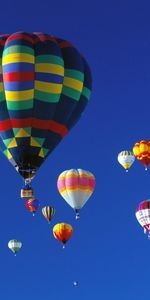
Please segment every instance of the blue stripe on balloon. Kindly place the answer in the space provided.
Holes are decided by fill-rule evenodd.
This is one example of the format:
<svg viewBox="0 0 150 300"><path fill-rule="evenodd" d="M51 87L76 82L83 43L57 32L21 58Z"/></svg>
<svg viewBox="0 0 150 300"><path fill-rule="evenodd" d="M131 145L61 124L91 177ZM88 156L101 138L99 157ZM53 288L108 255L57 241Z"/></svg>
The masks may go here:
<svg viewBox="0 0 150 300"><path fill-rule="evenodd" d="M6 82L4 83L4 87L6 91L20 91L32 89L34 88L34 81L19 81L21 82L15 81L17 82Z"/></svg>
<svg viewBox="0 0 150 300"><path fill-rule="evenodd" d="M26 63L20 62L18 63L13 63L7 64L3 66L2 67L3 73L8 72L34 72L34 64L30 63Z"/></svg>
<svg viewBox="0 0 150 300"><path fill-rule="evenodd" d="M53 83L62 84L64 79L64 77L56 74L44 73L37 72L36 74L35 72L35 79L40 81Z"/></svg>

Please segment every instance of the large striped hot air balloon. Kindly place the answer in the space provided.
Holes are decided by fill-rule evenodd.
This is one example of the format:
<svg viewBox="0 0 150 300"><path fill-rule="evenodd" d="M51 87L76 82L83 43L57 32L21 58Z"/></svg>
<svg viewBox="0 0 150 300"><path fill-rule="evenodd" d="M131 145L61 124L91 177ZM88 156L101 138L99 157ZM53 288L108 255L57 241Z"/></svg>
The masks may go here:
<svg viewBox="0 0 150 300"><path fill-rule="evenodd" d="M88 66L85 60L74 46L65 40L41 33L34 33L18 32L11 35L0 35L0 131L1 137L0 146L1 150L16 169L28 183L33 178L36 172L47 157L68 132L76 123L80 117L88 102L91 91L91 74Z"/></svg>
<svg viewBox="0 0 150 300"><path fill-rule="evenodd" d="M80 169L71 169L63 172L59 175L57 183L58 190L61 195L71 207L75 210L76 214L76 219L80 218L79 217L79 211L85 204L92 194L94 190L95 186L95 178L93 174L91 172Z"/></svg>
<svg viewBox="0 0 150 300"><path fill-rule="evenodd" d="M150 200L145 200L138 204L138 205L136 209L136 217L139 223L143 228L144 229L144 233L148 233L148 237L150 240Z"/></svg>
<svg viewBox="0 0 150 300"><path fill-rule="evenodd" d="M144 165L146 171L147 169L147 168L150 162L150 141L148 140L143 140L141 141L136 143L133 148L133 152L136 158Z"/></svg>

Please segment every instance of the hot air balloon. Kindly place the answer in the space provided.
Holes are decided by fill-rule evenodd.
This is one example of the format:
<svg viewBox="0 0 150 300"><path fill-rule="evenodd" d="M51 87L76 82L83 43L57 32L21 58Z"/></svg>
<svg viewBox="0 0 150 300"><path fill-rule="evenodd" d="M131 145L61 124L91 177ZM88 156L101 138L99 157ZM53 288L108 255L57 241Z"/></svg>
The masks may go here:
<svg viewBox="0 0 150 300"><path fill-rule="evenodd" d="M126 151L121 151L118 155L118 161L126 171L127 173L129 169L134 162L135 161L135 157L133 153L130 151L124 150Z"/></svg>
<svg viewBox="0 0 150 300"><path fill-rule="evenodd" d="M136 158L141 161L141 162L144 166L146 171L148 166L148 165L150 162L150 141L148 140L143 140L141 141L136 143L133 148L133 152Z"/></svg>
<svg viewBox="0 0 150 300"><path fill-rule="evenodd" d="M144 229L144 233L148 233L148 237L150 240L150 200L145 200L138 204L138 205L136 209L136 217L139 223L143 228Z"/></svg>
<svg viewBox="0 0 150 300"><path fill-rule="evenodd" d="M74 281L73 284L76 288L78 285L78 281Z"/></svg>
<svg viewBox="0 0 150 300"><path fill-rule="evenodd" d="M65 245L70 238L71 238L73 231L73 229L71 225L69 224L63 223L60 223L56 224L53 228L53 234L55 238L63 244L63 248L65 248Z"/></svg>
<svg viewBox="0 0 150 300"><path fill-rule="evenodd" d="M44 217L45 217L49 224L50 222L54 216L56 211L55 208L52 207L48 205L48 206L43 207L42 209L42 213Z"/></svg>
<svg viewBox="0 0 150 300"><path fill-rule="evenodd" d="M26 207L29 211L33 213L33 217L34 216L36 212L39 207L40 203L39 200L38 200L34 198L30 198L32 199L28 199L26 202Z"/></svg>
<svg viewBox="0 0 150 300"><path fill-rule="evenodd" d="M0 115L0 133L1 137L0 144L0 148L9 161L25 180L25 184L30 182L43 162L76 123L79 119L87 104L91 93L91 73L87 63L75 47L65 40L42 33L34 33L18 32L11 35L0 35L0 100L1 104Z"/></svg>
<svg viewBox="0 0 150 300"><path fill-rule="evenodd" d="M11 239L8 243L8 245L9 249L15 254L16 257L17 252L21 249L22 245L22 242L15 239L12 240Z"/></svg>
<svg viewBox="0 0 150 300"><path fill-rule="evenodd" d="M61 195L71 207L75 210L76 214L76 219L80 218L79 217L79 212L80 210L85 204L92 194L94 190L95 186L95 178L93 174L91 172L80 169L71 169L63 172L59 175L57 183L58 190Z"/></svg>

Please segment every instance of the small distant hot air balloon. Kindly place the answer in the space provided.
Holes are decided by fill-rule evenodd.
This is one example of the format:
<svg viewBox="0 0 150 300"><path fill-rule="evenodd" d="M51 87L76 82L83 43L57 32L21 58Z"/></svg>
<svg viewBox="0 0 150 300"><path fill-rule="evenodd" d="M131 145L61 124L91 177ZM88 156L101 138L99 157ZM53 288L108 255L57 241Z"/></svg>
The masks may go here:
<svg viewBox="0 0 150 300"><path fill-rule="evenodd" d="M76 288L78 285L78 281L74 281L73 284Z"/></svg>
<svg viewBox="0 0 150 300"><path fill-rule="evenodd" d="M28 199L26 202L26 207L29 211L33 213L33 217L34 216L40 204L39 200L38 200L34 198L30 198L32 199Z"/></svg>
<svg viewBox="0 0 150 300"><path fill-rule="evenodd" d="M44 217L45 217L48 222L49 224L50 222L54 216L56 211L55 208L54 208L50 206L46 206L42 208L42 213Z"/></svg>
<svg viewBox="0 0 150 300"><path fill-rule="evenodd" d="M127 173L129 169L134 162L135 161L135 157L133 153L133 152L125 150L126 151L121 151L118 155L118 161L126 171Z"/></svg>
<svg viewBox="0 0 150 300"><path fill-rule="evenodd" d="M22 246L22 242L15 239L12 240L11 239L8 243L8 245L9 249L14 253L15 257L18 251L19 253L19 249L20 250Z"/></svg>
<svg viewBox="0 0 150 300"><path fill-rule="evenodd" d="M141 141L136 143L133 148L133 152L136 158L144 165L146 171L147 169L147 168L150 162L150 141L148 140L143 140Z"/></svg>
<svg viewBox="0 0 150 300"><path fill-rule="evenodd" d="M136 209L136 216L137 220L142 227L143 227L144 231L144 233L148 233L148 237L150 240L150 200L145 200L138 204L138 205Z"/></svg>
<svg viewBox="0 0 150 300"><path fill-rule="evenodd" d="M56 224L53 228L53 234L55 238L63 244L63 248L65 248L65 245L70 238L71 238L73 231L73 229L71 225L69 224L63 223L60 223Z"/></svg>
<svg viewBox="0 0 150 300"><path fill-rule="evenodd" d="M93 174L91 172L80 169L71 169L63 172L59 175L57 183L58 190L61 195L71 207L75 210L76 214L76 219L80 218L79 217L79 211L85 204L92 194L94 190L95 186L95 178Z"/></svg>

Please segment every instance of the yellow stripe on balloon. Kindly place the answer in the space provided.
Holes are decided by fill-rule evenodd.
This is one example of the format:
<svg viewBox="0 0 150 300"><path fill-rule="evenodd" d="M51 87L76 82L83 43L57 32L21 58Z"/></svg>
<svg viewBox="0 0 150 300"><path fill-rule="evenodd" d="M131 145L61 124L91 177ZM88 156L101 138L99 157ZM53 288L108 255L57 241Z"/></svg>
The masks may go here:
<svg viewBox="0 0 150 300"><path fill-rule="evenodd" d="M30 54L18 53L12 53L14 54L9 54L3 57L2 60L2 65L5 65L10 63L25 62L34 64L35 60L35 57L34 56Z"/></svg>
<svg viewBox="0 0 150 300"><path fill-rule="evenodd" d="M64 77L64 86L66 86L72 88L81 92L83 88L83 82L79 81L79 80L68 77Z"/></svg>
<svg viewBox="0 0 150 300"><path fill-rule="evenodd" d="M63 194L63 193L75 191L74 192L81 190L82 191L90 192L94 190L94 188L92 187L87 186L89 187L86 186L79 186L73 187L75 186L69 187L71 186L67 187L66 189L66 187L59 189L59 192Z"/></svg>
<svg viewBox="0 0 150 300"><path fill-rule="evenodd" d="M49 83L40 81L37 81L36 79L35 84L35 89L40 91L45 92L57 94L60 94L62 89L62 84Z"/></svg>
<svg viewBox="0 0 150 300"><path fill-rule="evenodd" d="M3 83L0 83L0 92L4 91L3 87Z"/></svg>
<svg viewBox="0 0 150 300"><path fill-rule="evenodd" d="M6 100L9 101L22 101L32 99L34 96L34 91L32 88L31 90L19 91L5 91Z"/></svg>
<svg viewBox="0 0 150 300"><path fill-rule="evenodd" d="M59 65L51 64L37 63L39 64L35 64L35 72L39 72L48 73L55 74L59 75L64 76L64 67L63 67Z"/></svg>
<svg viewBox="0 0 150 300"><path fill-rule="evenodd" d="M0 74L2 74L2 66L0 64Z"/></svg>
<svg viewBox="0 0 150 300"><path fill-rule="evenodd" d="M81 178L85 178L94 179L94 176L90 175L86 173L79 173L81 174L75 173L71 173L64 175L60 175L59 178L59 180L65 180L67 177L67 179L70 178L76 178L80 177Z"/></svg>

